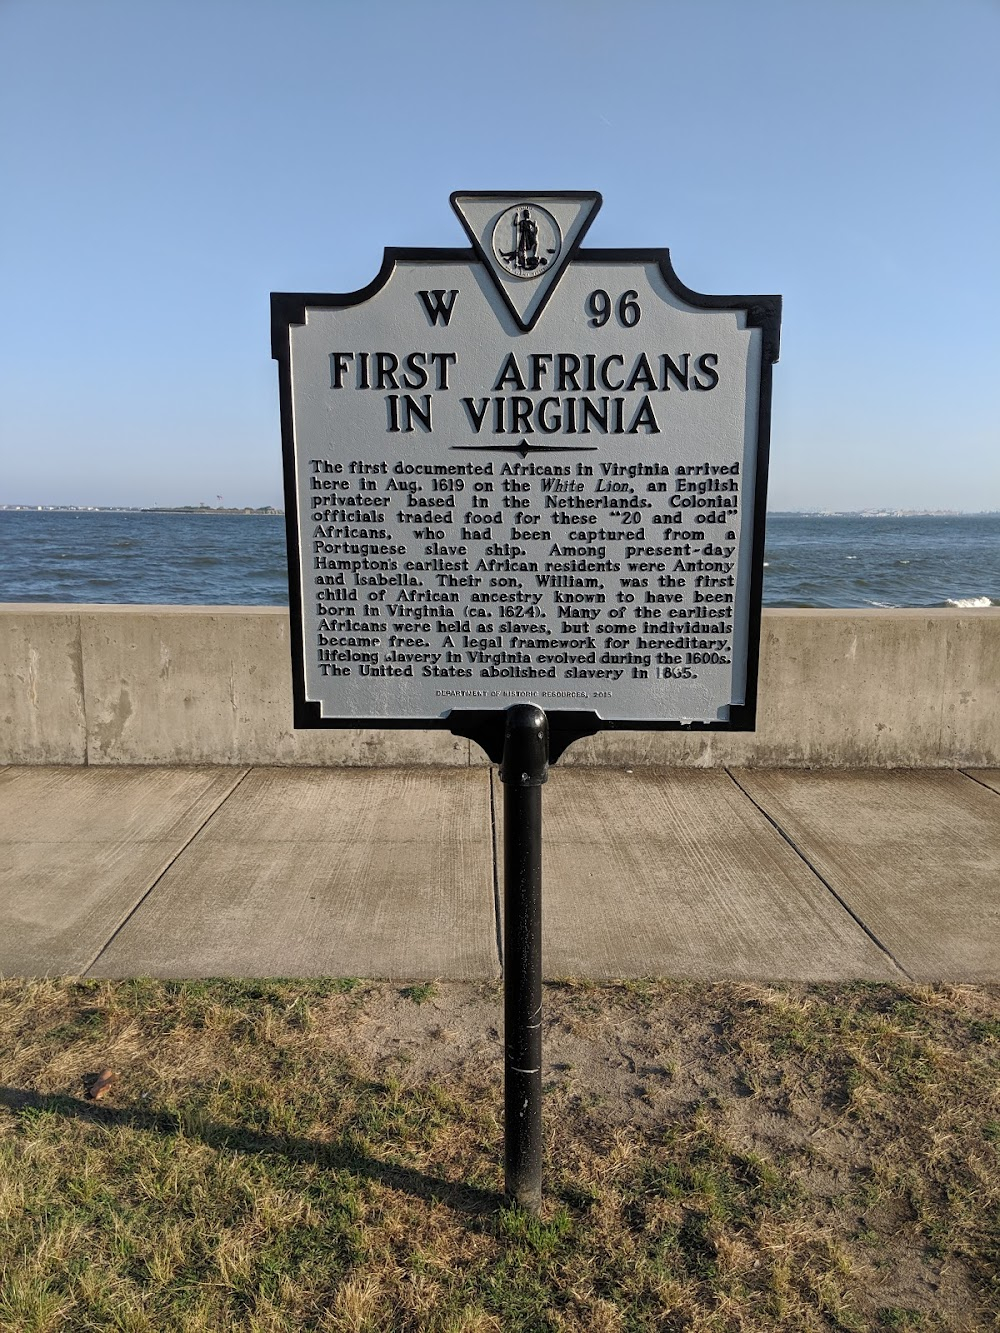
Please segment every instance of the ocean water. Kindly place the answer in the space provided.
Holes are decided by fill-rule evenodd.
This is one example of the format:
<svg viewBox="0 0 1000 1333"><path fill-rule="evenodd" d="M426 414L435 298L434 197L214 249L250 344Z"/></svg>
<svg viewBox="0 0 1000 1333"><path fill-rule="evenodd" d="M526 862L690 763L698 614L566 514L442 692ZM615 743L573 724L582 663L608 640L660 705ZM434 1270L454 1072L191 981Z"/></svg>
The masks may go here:
<svg viewBox="0 0 1000 1333"><path fill-rule="evenodd" d="M791 607L927 607L1000 605L1000 514L993 515L884 517L769 515L766 529L764 605Z"/></svg>
<svg viewBox="0 0 1000 1333"><path fill-rule="evenodd" d="M189 514L0 511L0 602L130 603L273 605L287 604L284 518L280 516ZM1000 515L882 518L807 516L770 514L766 531L764 605L792 607L927 607L1000 605Z"/></svg>
<svg viewBox="0 0 1000 1333"><path fill-rule="evenodd" d="M284 520L281 516L98 512L0 511L0 601L46 602L279 605L288 601Z"/></svg>

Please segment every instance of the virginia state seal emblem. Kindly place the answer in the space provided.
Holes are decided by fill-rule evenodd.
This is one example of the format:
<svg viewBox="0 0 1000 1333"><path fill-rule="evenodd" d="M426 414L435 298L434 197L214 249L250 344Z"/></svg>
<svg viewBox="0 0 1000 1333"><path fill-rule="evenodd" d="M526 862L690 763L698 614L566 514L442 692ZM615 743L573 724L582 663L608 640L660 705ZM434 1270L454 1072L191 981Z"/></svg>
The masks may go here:
<svg viewBox="0 0 1000 1333"><path fill-rule="evenodd" d="M505 271L516 277L526 279L537 278L554 263L561 249L562 239L559 227L554 217L545 209L536 204L520 203L504 211L497 220L492 236L492 248L497 261Z"/></svg>

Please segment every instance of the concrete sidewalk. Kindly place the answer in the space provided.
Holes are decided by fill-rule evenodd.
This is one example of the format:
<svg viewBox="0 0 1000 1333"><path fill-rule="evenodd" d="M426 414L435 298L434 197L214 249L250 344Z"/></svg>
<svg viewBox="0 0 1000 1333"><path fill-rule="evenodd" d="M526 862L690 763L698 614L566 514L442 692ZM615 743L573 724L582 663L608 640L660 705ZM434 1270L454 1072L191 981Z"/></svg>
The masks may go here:
<svg viewBox="0 0 1000 1333"><path fill-rule="evenodd" d="M180 977L334 975L398 979L499 977L498 903L502 790L495 773L485 768L400 769L141 767L0 768L0 974ZM880 770L644 769L555 767L543 792L545 976L1000 982L1000 770Z"/></svg>

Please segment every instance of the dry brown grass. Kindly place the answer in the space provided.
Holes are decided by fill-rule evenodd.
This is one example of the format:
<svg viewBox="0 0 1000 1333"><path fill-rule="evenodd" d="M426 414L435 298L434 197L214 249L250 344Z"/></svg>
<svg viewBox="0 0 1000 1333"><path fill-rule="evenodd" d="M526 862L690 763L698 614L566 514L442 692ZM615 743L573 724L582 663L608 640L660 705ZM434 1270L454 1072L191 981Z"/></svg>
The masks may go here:
<svg viewBox="0 0 1000 1333"><path fill-rule="evenodd" d="M68 981L0 982L0 1328L17 1333L71 1330L299 1330L565 1331L1000 1329L999 992L985 987L567 984L546 987L546 1204L541 1220L502 1207L499 988L487 985L396 986L341 982L177 983ZM118 1076L98 1103L85 1098L88 1078L108 1067Z"/></svg>

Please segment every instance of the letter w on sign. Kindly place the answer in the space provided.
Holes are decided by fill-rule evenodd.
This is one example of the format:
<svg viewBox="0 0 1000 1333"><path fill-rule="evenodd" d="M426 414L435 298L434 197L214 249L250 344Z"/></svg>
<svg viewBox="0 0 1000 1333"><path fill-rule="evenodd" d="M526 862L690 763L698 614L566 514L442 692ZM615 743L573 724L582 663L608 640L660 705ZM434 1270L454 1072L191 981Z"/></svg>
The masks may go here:
<svg viewBox="0 0 1000 1333"><path fill-rule="evenodd" d="M433 325L441 324L445 326L449 324L455 300L459 292L456 288L446 293L445 288L431 291L422 290L417 293L425 308L429 322Z"/></svg>

